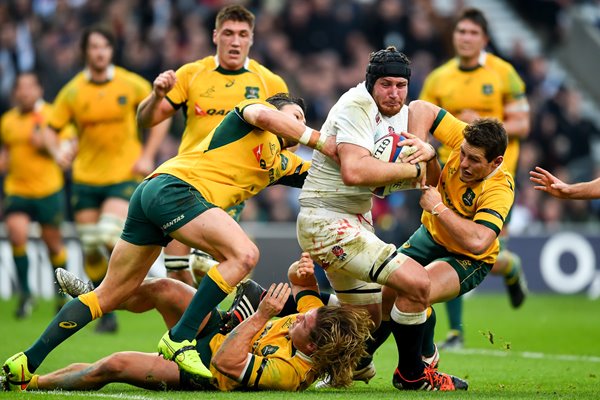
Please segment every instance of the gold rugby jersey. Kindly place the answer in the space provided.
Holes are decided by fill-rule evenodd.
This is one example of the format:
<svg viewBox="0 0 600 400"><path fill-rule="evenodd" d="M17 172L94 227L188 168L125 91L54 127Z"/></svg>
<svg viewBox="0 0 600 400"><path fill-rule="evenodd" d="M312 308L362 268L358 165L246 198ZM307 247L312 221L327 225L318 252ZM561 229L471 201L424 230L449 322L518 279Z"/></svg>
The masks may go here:
<svg viewBox="0 0 600 400"><path fill-rule="evenodd" d="M471 70L460 69L458 58L452 59L436 69L427 77L420 95L420 99L428 101L439 106L455 116L459 116L463 110L468 109L474 110L482 117L493 117L503 122L504 116L504 105L508 103L525 97L525 84L511 64L492 54L484 53L481 58L482 64ZM504 165L513 175L516 171L520 145L519 138L509 137L509 142L504 161ZM443 146L439 151L441 161L446 162L451 149Z"/></svg>
<svg viewBox="0 0 600 400"><path fill-rule="evenodd" d="M91 185L107 185L140 178L132 173L132 168L141 154L142 146L136 122L137 105L151 92L151 84L141 77L120 67L111 67L110 73L111 77L108 81L101 83L91 82L86 71L80 72L60 90L54 105L54 111L48 125L58 131L70 122L74 124L78 133L78 152L73 165L73 182Z"/></svg>
<svg viewBox="0 0 600 400"><path fill-rule="evenodd" d="M243 120L242 111L247 105L259 103L275 109L272 105L261 100L246 100L236 106L210 134L192 150L182 153L167 161L157 168L151 176L158 174L170 174L186 182L197 189L206 200L223 209L232 207L255 195L268 186L277 183L297 187L301 187L310 164L288 150L282 150L278 136L270 132L262 130Z"/></svg>
<svg viewBox="0 0 600 400"><path fill-rule="evenodd" d="M251 347L248 352L252 354L243 375L238 382L220 373L211 365L210 369L219 390L228 391L245 388L249 389L299 391L307 388L316 380L310 357L295 349L288 335L289 329L296 320L298 314L294 314L269 322L253 337ZM315 308L323 306L322 301L316 295L307 295L299 299L297 307L300 313L305 313ZM218 334L211 339L210 347L214 355L224 341L226 336Z"/></svg>
<svg viewBox="0 0 600 400"><path fill-rule="evenodd" d="M452 149L449 157L442 171L437 187L442 197L443 204L462 217L484 225L493 230L498 235L511 208L514 200L514 181L512 176L502 165L480 182L464 183L460 178L460 147L464 139L463 132L466 125L445 111L441 110L432 129L432 135ZM499 238L483 254L475 255L465 250L441 225L438 218L427 212L423 212L421 221L437 243L443 246L450 252L464 255L475 260L480 260L491 264L495 262L499 249Z"/></svg>
<svg viewBox="0 0 600 400"><path fill-rule="evenodd" d="M289 92L285 82L278 76L254 60L248 59L242 69L235 71L226 70L217 65L217 59L213 55L195 62L187 64L178 69L176 73L177 81L174 87L167 95L167 100L177 109L183 106L186 120L186 126L179 149L179 153L189 151L209 134L239 102L245 99L264 99L281 92Z"/></svg>
<svg viewBox="0 0 600 400"><path fill-rule="evenodd" d="M32 135L42 135L52 110L50 104L38 100L33 111L24 113L16 108L7 111L2 117L0 124L0 139L2 146L8 150L8 163L7 174L4 181L4 190L7 195L13 195L31 198L39 198L48 196L60 190L63 186L63 172L53 159L45 150L35 148L31 143Z"/></svg>

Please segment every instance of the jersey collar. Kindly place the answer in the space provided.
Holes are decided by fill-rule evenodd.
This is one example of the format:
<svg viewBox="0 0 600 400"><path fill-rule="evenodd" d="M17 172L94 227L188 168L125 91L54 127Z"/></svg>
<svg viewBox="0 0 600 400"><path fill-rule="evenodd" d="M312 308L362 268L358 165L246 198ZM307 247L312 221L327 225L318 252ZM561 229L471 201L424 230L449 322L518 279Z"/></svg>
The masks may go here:
<svg viewBox="0 0 600 400"><path fill-rule="evenodd" d="M237 70L228 70L220 66L218 55L214 55L215 66L215 70L216 70L225 75L236 75L244 72L249 70L249 67L250 59L247 57L244 63L243 67Z"/></svg>
<svg viewBox="0 0 600 400"><path fill-rule="evenodd" d="M18 110L20 114L25 114L29 112L38 113L40 113L42 110L44 104L44 100L40 98L35 102L32 110L30 111L23 111L20 107Z"/></svg>
<svg viewBox="0 0 600 400"><path fill-rule="evenodd" d="M92 77L91 72L87 66L83 71L86 78L89 82L100 84L105 83L110 81L114 78L115 70L115 66L111 63L107 68L107 77L106 81L102 82L98 82L92 81Z"/></svg>
<svg viewBox="0 0 600 400"><path fill-rule="evenodd" d="M493 177L501 168L503 165L503 161L499 166L495 168L492 172L482 179L482 181L488 180L489 179Z"/></svg>
<svg viewBox="0 0 600 400"><path fill-rule="evenodd" d="M487 56L488 53L484 50L483 49L480 53L478 58L478 62L476 66L469 68L464 67L460 66L460 60L458 60L458 68L462 71L468 72L476 70L479 68L484 66L486 62Z"/></svg>

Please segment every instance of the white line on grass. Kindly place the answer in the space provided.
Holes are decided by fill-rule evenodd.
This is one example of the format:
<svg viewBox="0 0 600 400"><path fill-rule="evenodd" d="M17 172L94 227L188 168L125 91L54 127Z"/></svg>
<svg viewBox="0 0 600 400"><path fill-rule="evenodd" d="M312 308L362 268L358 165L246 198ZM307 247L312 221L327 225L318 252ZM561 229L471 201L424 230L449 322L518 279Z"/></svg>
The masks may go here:
<svg viewBox="0 0 600 400"><path fill-rule="evenodd" d="M533 359L542 359L564 361L585 362L600 363L600 357L595 356L579 355L550 354L537 352L519 352L483 349L462 349L458 350L448 350L453 353L468 355L485 355L499 357L517 356L517 357Z"/></svg>
<svg viewBox="0 0 600 400"><path fill-rule="evenodd" d="M46 396L50 395L54 395L62 397L75 396L80 396L94 398L98 397L105 398L109 398L131 400L150 400L153 398L137 395L130 395L121 393L119 394L111 394L88 392L82 392L80 391L72 392L57 390L55 391L47 391L35 392L37 391L28 392L28 394L35 395L42 395Z"/></svg>

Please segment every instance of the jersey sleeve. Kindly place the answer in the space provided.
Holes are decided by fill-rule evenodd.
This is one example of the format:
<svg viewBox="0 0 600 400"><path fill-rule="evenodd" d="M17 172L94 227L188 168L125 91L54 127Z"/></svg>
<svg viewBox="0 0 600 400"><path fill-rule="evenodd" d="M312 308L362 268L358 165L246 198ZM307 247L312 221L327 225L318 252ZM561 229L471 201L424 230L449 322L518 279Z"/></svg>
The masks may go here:
<svg viewBox="0 0 600 400"><path fill-rule="evenodd" d="M283 79L279 76L275 74L272 74L271 78L269 83L270 91L273 95L279 93L289 93L289 90L286 84Z"/></svg>
<svg viewBox="0 0 600 400"><path fill-rule="evenodd" d="M242 386L258 390L272 390L297 391L304 387L304 383L308 378L310 369L302 372L295 368L293 364L286 359L275 357L266 357L253 354L249 354L247 366L241 379Z"/></svg>
<svg viewBox="0 0 600 400"><path fill-rule="evenodd" d="M192 68L194 68L194 64L185 64L176 71L176 82L173 88L167 93L166 98L171 104L175 109L179 109L183 104L187 102L188 98L189 89L190 81L192 77Z"/></svg>
<svg viewBox="0 0 600 400"><path fill-rule="evenodd" d="M287 159L288 167L284 171L285 175L284 175L274 183L292 187L301 188L306 177L311 164L310 161L306 161L294 153L288 150L282 150L281 157Z"/></svg>
<svg viewBox="0 0 600 400"><path fill-rule="evenodd" d="M478 203L476 212L473 219L475 223L481 224L495 231L496 235L500 234L514 200L514 183L510 174L505 174L506 182L499 181L495 181L494 187L485 190Z"/></svg>
<svg viewBox="0 0 600 400"><path fill-rule="evenodd" d="M62 88L54 102L51 115L49 119L48 124L51 128L59 132L71 121L73 114L72 108L69 100L74 96L74 90L69 83L68 85Z"/></svg>
<svg viewBox="0 0 600 400"><path fill-rule="evenodd" d="M430 131L433 136L442 143L454 149L459 149L464 139L463 132L467 124L459 120L445 110L441 109Z"/></svg>
<svg viewBox="0 0 600 400"><path fill-rule="evenodd" d="M318 292L310 290L306 290L298 293L295 298L297 306L298 313L304 313L316 308L324 306L324 304L321 299Z"/></svg>
<svg viewBox="0 0 600 400"><path fill-rule="evenodd" d="M129 78L134 90L134 96L133 100L136 105L142 102L148 95L152 90L152 85L145 79L138 75L131 73Z"/></svg>
<svg viewBox="0 0 600 400"><path fill-rule="evenodd" d="M526 98L525 88L525 84L512 65L507 64L506 83L507 91L505 94L505 103L509 103Z"/></svg>

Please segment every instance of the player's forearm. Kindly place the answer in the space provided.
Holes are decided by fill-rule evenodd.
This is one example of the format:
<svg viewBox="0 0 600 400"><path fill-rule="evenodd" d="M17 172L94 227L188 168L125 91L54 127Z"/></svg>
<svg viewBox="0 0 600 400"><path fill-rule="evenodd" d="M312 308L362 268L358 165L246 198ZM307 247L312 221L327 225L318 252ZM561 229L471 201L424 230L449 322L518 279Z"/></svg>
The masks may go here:
<svg viewBox="0 0 600 400"><path fill-rule="evenodd" d="M415 179L421 176L422 167L423 163L416 164L402 163L388 163L376 159L369 154L356 159L342 159L341 172L343 183L349 186L372 187L384 186L408 179Z"/></svg>
<svg viewBox="0 0 600 400"><path fill-rule="evenodd" d="M47 152L56 160L60 147L60 142L58 134L55 130L47 126L42 132L42 136L43 144Z"/></svg>
<svg viewBox="0 0 600 400"><path fill-rule="evenodd" d="M257 312L245 320L231 332L227 336L225 340L211 360L211 364L220 372L228 376L235 378L239 377L245 367L253 338L265 325L268 322L269 318L264 317L261 313Z"/></svg>
<svg viewBox="0 0 600 400"><path fill-rule="evenodd" d="M158 113L159 105L162 101L164 99L156 95L154 91L144 99L138 106L136 118L139 127L144 128L149 128L155 125L160 122L156 116Z"/></svg>
<svg viewBox="0 0 600 400"><path fill-rule="evenodd" d="M492 244L496 237L491 229L466 219L455 213L449 208L442 203L436 205L434 210L427 210L439 214L434 217L437 218L442 226L457 243L463 248L469 252L476 255L484 253Z"/></svg>
<svg viewBox="0 0 600 400"><path fill-rule="evenodd" d="M530 107L526 98L522 98L505 104L504 111L504 119L503 123L507 134L510 138L514 138L525 139L528 135L530 131Z"/></svg>
<svg viewBox="0 0 600 400"><path fill-rule="evenodd" d="M596 199L600 198L600 177L594 180L589 182L583 182L579 183L571 184L568 192L569 199L579 199L583 200Z"/></svg>

